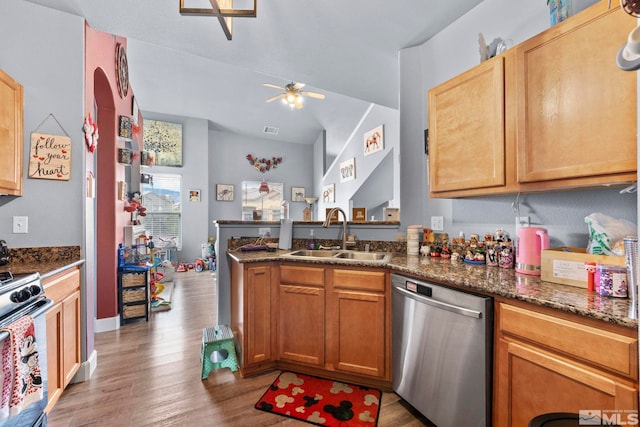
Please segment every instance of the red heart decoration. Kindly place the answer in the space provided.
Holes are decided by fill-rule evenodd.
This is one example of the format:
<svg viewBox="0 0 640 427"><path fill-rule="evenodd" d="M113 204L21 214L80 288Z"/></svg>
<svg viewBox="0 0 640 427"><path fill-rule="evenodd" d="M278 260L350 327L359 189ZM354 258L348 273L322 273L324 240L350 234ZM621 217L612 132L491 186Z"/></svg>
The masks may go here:
<svg viewBox="0 0 640 427"><path fill-rule="evenodd" d="M43 161L45 158L43 157L39 157L39 160Z"/></svg>
<svg viewBox="0 0 640 427"><path fill-rule="evenodd" d="M38 158L38 155L33 155L33 158Z"/></svg>
<svg viewBox="0 0 640 427"><path fill-rule="evenodd" d="M46 138L44 136L40 136L40 139L43 140Z"/></svg>
<svg viewBox="0 0 640 427"><path fill-rule="evenodd" d="M57 176L58 178L62 178L62 174L59 174L58 172Z"/></svg>
<svg viewBox="0 0 640 427"><path fill-rule="evenodd" d="M60 151L64 154L68 153L67 152L67 151L63 149Z"/></svg>

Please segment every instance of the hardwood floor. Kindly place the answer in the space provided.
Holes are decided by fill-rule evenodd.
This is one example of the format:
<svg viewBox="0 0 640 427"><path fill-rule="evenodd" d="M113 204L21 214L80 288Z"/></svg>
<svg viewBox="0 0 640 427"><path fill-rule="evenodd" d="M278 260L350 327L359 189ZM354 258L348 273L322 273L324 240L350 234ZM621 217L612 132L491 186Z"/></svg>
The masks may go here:
<svg viewBox="0 0 640 427"><path fill-rule="evenodd" d="M48 417L48 427L110 426L284 426L309 424L256 410L253 406L277 376L279 371L251 378L243 378L226 368L213 371L206 380L201 380L200 346L203 328L215 325L215 286L211 274L206 271L201 273L190 272L176 273L172 309L164 312L153 312L149 322L139 321L122 326L119 330L96 334L95 345L98 355L97 367L90 381L69 385ZM416 413L394 393L383 393L378 426L419 426L428 425L426 420Z"/></svg>

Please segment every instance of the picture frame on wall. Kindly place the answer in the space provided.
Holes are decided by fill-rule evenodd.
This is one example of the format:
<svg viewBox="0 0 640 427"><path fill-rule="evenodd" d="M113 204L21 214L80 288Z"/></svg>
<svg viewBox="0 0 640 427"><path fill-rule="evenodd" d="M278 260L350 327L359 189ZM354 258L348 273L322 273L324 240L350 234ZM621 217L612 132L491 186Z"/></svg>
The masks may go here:
<svg viewBox="0 0 640 427"><path fill-rule="evenodd" d="M355 158L352 158L340 163L340 182L345 182L350 181L355 179Z"/></svg>
<svg viewBox="0 0 640 427"><path fill-rule="evenodd" d="M305 202L305 198L306 196L305 191L305 187L300 187L292 186L291 189L291 201L294 202Z"/></svg>
<svg viewBox="0 0 640 427"><path fill-rule="evenodd" d="M364 134L364 154L365 156L384 150L384 125L380 125Z"/></svg>
<svg viewBox="0 0 640 427"><path fill-rule="evenodd" d="M182 123L173 123L148 119L144 121L143 134L143 149L153 153L155 166L182 167L183 163L182 155L183 135Z"/></svg>
<svg viewBox="0 0 640 427"><path fill-rule="evenodd" d="M216 184L216 201L234 201L234 184Z"/></svg>
<svg viewBox="0 0 640 427"><path fill-rule="evenodd" d="M334 203L335 201L335 184L329 184L323 186L322 197L322 199L324 203Z"/></svg>
<svg viewBox="0 0 640 427"><path fill-rule="evenodd" d="M200 202L200 190L196 190L192 189L190 190L189 191L189 201L192 202Z"/></svg>

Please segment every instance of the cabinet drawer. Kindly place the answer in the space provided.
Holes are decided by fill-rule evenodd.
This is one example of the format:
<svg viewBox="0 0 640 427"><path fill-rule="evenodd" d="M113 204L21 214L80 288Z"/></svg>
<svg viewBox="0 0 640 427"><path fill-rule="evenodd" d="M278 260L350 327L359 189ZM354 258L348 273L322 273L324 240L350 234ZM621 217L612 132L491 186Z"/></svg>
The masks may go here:
<svg viewBox="0 0 640 427"><path fill-rule="evenodd" d="M637 339L563 319L554 317L506 304L499 304L499 329L503 334L514 335L594 364L606 369L634 379L638 378L637 360L638 356L638 343Z"/></svg>
<svg viewBox="0 0 640 427"><path fill-rule="evenodd" d="M55 303L61 302L63 300L74 292L80 290L80 271L76 267L59 273L45 279L43 279L43 286L45 291L45 295Z"/></svg>
<svg viewBox="0 0 640 427"><path fill-rule="evenodd" d="M295 284L300 284L320 286L324 286L324 268L297 266L280 266L280 279L282 283Z"/></svg>
<svg viewBox="0 0 640 427"><path fill-rule="evenodd" d="M141 301L146 301L146 295L145 288L137 288L135 289L126 289L122 291L122 303L127 303Z"/></svg>
<svg viewBox="0 0 640 427"><path fill-rule="evenodd" d="M385 281L386 273L381 271L368 271L356 270L334 269L333 272L333 288L348 289L363 290L381 292L385 292Z"/></svg>

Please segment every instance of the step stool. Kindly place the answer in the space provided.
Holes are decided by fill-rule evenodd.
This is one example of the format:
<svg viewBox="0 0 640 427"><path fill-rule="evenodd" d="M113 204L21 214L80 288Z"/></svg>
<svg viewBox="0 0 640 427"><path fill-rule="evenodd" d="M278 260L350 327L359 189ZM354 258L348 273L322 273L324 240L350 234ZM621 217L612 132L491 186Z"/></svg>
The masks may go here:
<svg viewBox="0 0 640 427"><path fill-rule="evenodd" d="M202 380L206 379L211 371L217 369L225 367L229 368L234 372L238 370L238 366L233 333L231 329L228 325L218 325L218 326L203 329L203 335L201 352L202 370Z"/></svg>

